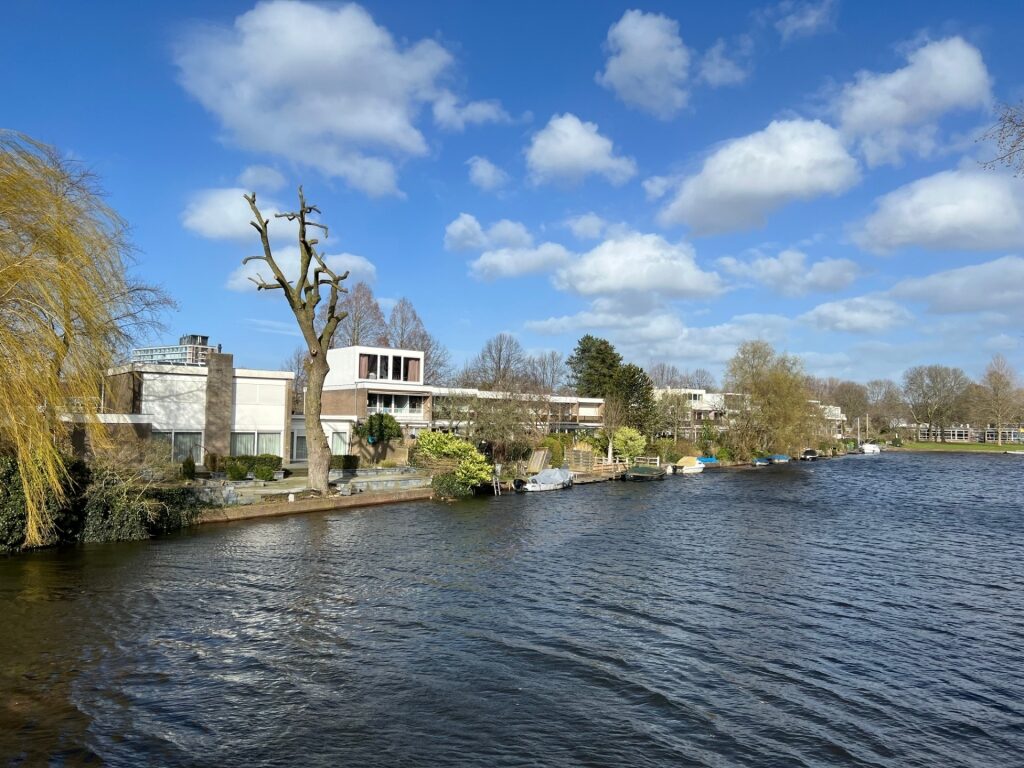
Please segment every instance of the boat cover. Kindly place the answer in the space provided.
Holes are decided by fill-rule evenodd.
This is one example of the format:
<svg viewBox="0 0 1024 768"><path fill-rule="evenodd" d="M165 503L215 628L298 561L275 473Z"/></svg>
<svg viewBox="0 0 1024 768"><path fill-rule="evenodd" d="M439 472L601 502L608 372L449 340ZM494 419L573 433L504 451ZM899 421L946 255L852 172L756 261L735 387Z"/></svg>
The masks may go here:
<svg viewBox="0 0 1024 768"><path fill-rule="evenodd" d="M558 468L556 469L547 469L530 478L530 481L539 484L564 484L570 481L572 476L570 470Z"/></svg>

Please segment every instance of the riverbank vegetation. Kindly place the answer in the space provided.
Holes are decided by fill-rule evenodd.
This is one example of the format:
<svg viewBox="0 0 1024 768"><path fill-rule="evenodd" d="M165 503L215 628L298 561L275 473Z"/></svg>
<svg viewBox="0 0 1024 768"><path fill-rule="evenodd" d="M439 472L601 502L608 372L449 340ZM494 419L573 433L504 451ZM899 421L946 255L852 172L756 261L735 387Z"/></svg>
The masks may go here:
<svg viewBox="0 0 1024 768"><path fill-rule="evenodd" d="M0 454L11 459L18 471L7 478L18 485L17 491L6 489L7 503L24 507L24 545L40 546L63 534L58 529L66 511L75 504L74 492L78 483L67 458L72 429L79 429L97 446L108 441L95 419L104 371L137 335L153 327L171 301L156 288L137 281L129 273L132 256L124 222L103 200L94 176L53 149L16 133L4 132L0 134L0 402Z"/></svg>

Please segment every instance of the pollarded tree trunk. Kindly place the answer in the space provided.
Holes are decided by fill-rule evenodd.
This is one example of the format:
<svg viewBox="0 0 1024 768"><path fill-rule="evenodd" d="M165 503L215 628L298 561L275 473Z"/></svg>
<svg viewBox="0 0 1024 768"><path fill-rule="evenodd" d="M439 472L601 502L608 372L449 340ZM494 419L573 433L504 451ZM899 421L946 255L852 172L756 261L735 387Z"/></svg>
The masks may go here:
<svg viewBox="0 0 1024 768"><path fill-rule="evenodd" d="M310 489L321 494L327 494L329 490L329 477L331 457L331 450L321 422L322 398L322 391L329 368L326 356L318 355L311 358L307 367L308 383L304 402L309 485Z"/></svg>
<svg viewBox="0 0 1024 768"><path fill-rule="evenodd" d="M320 420L323 388L329 369L327 354L339 323L347 314L338 306L341 295L347 292L341 284L348 276L348 272L336 274L315 247L319 241L306 233L310 227L320 229L327 237L327 226L308 220L310 213L321 213L316 206L307 204L301 187L298 188L299 211L279 214L274 216L298 223L299 266L295 278L284 273L272 250L269 234L269 220L263 217L256 204L255 194L245 195L255 219L251 224L259 233L263 250L262 255L246 257L242 262L262 261L268 266L273 276L272 280L266 280L260 275L251 279L259 290L282 290L306 344L308 359L306 364L307 380L305 399L305 415L309 486L315 492L326 494L329 489L330 449ZM322 287L328 288L326 307L319 325L316 320Z"/></svg>

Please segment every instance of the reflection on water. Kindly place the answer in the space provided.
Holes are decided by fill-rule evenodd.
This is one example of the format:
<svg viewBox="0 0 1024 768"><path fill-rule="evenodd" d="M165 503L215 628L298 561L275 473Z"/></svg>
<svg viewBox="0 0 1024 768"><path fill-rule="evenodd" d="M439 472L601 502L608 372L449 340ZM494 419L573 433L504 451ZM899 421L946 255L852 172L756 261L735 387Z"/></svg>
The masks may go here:
<svg viewBox="0 0 1024 768"><path fill-rule="evenodd" d="M427 503L218 526L156 541L45 552L0 560L0 757L14 765L266 765L1001 766L1019 764L1024 750L1024 495L1020 457L882 455L746 472L712 472L650 484L611 484L449 505Z"/></svg>

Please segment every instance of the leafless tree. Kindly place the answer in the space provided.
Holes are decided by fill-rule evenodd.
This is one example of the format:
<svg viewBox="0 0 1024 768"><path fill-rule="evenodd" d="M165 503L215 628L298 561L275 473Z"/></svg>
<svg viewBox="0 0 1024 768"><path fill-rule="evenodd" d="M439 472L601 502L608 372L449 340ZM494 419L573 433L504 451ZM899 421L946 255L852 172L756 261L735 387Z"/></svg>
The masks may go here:
<svg viewBox="0 0 1024 768"><path fill-rule="evenodd" d="M526 371L526 356L521 343L513 336L507 333L500 333L487 341L481 351L467 367L467 372L476 387L487 390L498 391L515 391L522 382Z"/></svg>
<svg viewBox="0 0 1024 768"><path fill-rule="evenodd" d="M663 362L659 362L648 366L646 371L656 389L673 388L679 388L683 387L683 374L675 365L667 364Z"/></svg>
<svg viewBox="0 0 1024 768"><path fill-rule="evenodd" d="M554 395L563 387L566 369L564 356L560 352L551 351L529 357L526 362L527 378L532 388L538 393L544 395Z"/></svg>
<svg viewBox="0 0 1024 768"><path fill-rule="evenodd" d="M1011 168L1017 176L1024 174L1024 103L1016 105L1002 105L997 123L981 137L982 140L995 142L999 153L996 157L982 164L987 168L994 168L1000 166Z"/></svg>
<svg viewBox="0 0 1024 768"><path fill-rule="evenodd" d="M342 312L343 319L339 324L332 346L339 347L358 345L381 346L388 346L388 328L382 311L369 285L362 281L354 284L345 297L340 301L338 309ZM325 315L321 314L321 323Z"/></svg>
<svg viewBox="0 0 1024 768"><path fill-rule="evenodd" d="M315 247L319 241L308 234L310 228L321 229L326 239L327 227L308 218L312 213L321 214L317 206L307 204L301 185L298 191L299 207L297 211L274 215L298 225L299 265L298 274L293 280L283 272L275 257L270 243L269 228L270 220L263 217L257 205L255 192L245 197L255 218L251 223L260 235L263 251L262 255L246 257L242 262L263 261L271 271L272 279L268 281L260 275L252 279L258 290L282 290L305 342L308 359L305 366L307 381L304 407L310 488L321 494L327 494L331 452L321 423L322 395L324 383L329 370L327 355L339 324L346 318L346 312L339 306L346 290L341 284L348 276L348 272L339 275L330 268ZM327 302L321 314L322 322L317 323L317 312L323 288L327 288Z"/></svg>
<svg viewBox="0 0 1024 768"><path fill-rule="evenodd" d="M295 376L293 383L293 396L292 409L293 413L301 413L303 408L304 390L307 383L306 367L308 363L309 357L305 346L298 346L282 364L282 369L293 372Z"/></svg>
<svg viewBox="0 0 1024 768"><path fill-rule="evenodd" d="M715 391L717 388L716 380L711 372L703 368L696 368L691 371L687 371L682 374L681 379L680 386L685 388L698 389L702 389L706 391Z"/></svg>
<svg viewBox="0 0 1024 768"><path fill-rule="evenodd" d="M1018 415L1021 407L1021 397L1017 375L1004 356L997 354L990 361L981 380L978 395L978 410L986 422L996 427L997 444L1002 445L1002 432L1004 427L1014 416Z"/></svg>
<svg viewBox="0 0 1024 768"><path fill-rule="evenodd" d="M388 318L387 331L389 345L395 348L416 350L424 352L424 375L426 384L440 384L448 382L451 377L451 366L450 355L445 346L427 331L418 313L410 300L403 297L394 306Z"/></svg>
<svg viewBox="0 0 1024 768"><path fill-rule="evenodd" d="M971 382L962 369L936 365L910 367L904 374L903 392L905 401L917 423L929 425L933 441L939 439L945 443L945 428L953 423L964 404L964 396Z"/></svg>

